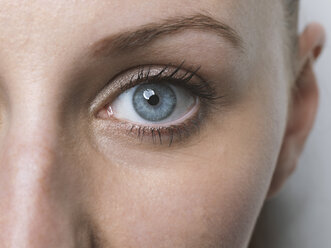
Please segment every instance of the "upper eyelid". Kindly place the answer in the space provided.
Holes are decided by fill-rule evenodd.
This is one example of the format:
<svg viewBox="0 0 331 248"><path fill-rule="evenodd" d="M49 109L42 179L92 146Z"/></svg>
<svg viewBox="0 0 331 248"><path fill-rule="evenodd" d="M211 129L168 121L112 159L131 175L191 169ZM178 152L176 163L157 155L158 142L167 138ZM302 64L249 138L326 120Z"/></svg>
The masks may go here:
<svg viewBox="0 0 331 248"><path fill-rule="evenodd" d="M200 80L204 80L196 74L200 67L193 69L187 69L183 67L184 61L179 66L169 65L140 65L140 66L125 70L125 71L118 74L108 81L104 88L100 92L90 105L90 110L88 111L92 114L96 112L100 108L104 106L121 92L134 86L140 83L139 80L144 81L147 75L152 79L160 78L158 79L166 78L172 74L177 70L176 76L179 80L183 77L188 75L192 77L196 76ZM139 74L143 72L145 75L140 75L141 79L139 79ZM163 73L160 75L161 70ZM134 84L131 83L134 82Z"/></svg>
<svg viewBox="0 0 331 248"><path fill-rule="evenodd" d="M192 71L182 69L184 62L182 62L178 67L172 68L168 65L164 66L159 72L155 73L156 74L151 73L151 67L149 67L147 71L146 71L144 67L140 69L142 70L136 74L139 77L135 79L131 78L129 84L122 85L121 88L123 90L130 88L138 84L147 80L149 81L147 82L154 82L161 79L164 80L170 79L172 80L176 79L181 81L186 82L190 80L195 76L197 76L197 72L201 67L200 66L196 69Z"/></svg>

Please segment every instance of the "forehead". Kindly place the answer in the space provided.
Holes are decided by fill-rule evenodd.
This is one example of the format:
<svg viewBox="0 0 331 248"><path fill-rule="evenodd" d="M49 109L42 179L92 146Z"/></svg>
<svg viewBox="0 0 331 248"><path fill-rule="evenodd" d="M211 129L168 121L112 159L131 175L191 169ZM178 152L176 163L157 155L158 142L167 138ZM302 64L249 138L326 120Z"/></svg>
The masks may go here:
<svg viewBox="0 0 331 248"><path fill-rule="evenodd" d="M64 0L54 1L39 0L22 2L17 0L5 1L0 1L0 39L3 46L9 47L14 44L26 50L30 44L35 49L42 44L51 44L55 42L56 37L56 44L71 43L73 38L82 42L75 45L78 49L80 44L87 44L98 38L137 26L174 16L179 16L198 13L208 14L215 18L223 21L235 29L245 37L248 34L247 29L251 32L266 24L266 19L271 20L270 12L267 16L266 13L271 4L261 0L210 0L206 1L190 0L157 0L124 0L120 1L116 0L102 1L68 1ZM1 50L6 49L1 46Z"/></svg>
<svg viewBox="0 0 331 248"><path fill-rule="evenodd" d="M217 50L218 56L214 56L217 39L209 34L202 39L200 33L193 36L182 35L170 41L162 39L163 47L161 56L145 55L159 52L157 46L150 50L143 48L144 52L120 57L110 56L104 64L99 67L99 61L90 60L86 53L93 45L108 37L168 18L188 16L200 13L209 16L231 27L241 38L245 46L245 59L238 59L237 68L244 67L240 75L248 71L257 71L261 67L265 71L269 71L277 65L282 64L281 54L274 54L281 50L279 16L281 6L274 1L256 0L145 0L60 0L56 1L46 0L21 1L17 0L0 0L0 86L14 99L16 95L26 91L26 87L52 88L54 90L46 92L70 91L70 87L77 87L83 77L95 78L100 75L101 68L111 67L114 71L120 71L140 63L168 63L166 56L178 56L173 60L190 61L196 66L207 63L216 65L221 63L226 67L225 58L220 63L220 58L225 54L225 50ZM228 57L236 58L236 54L230 52ZM166 61L156 61L159 57Z"/></svg>

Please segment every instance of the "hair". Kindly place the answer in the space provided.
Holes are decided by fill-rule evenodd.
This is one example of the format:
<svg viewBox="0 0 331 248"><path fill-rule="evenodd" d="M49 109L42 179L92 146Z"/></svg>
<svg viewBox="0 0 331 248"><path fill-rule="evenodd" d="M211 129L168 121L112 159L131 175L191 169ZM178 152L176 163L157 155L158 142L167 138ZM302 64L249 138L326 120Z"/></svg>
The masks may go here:
<svg viewBox="0 0 331 248"><path fill-rule="evenodd" d="M290 27L295 28L297 27L298 19L298 18L299 0L283 0L286 12L287 19L289 22Z"/></svg>
<svg viewBox="0 0 331 248"><path fill-rule="evenodd" d="M292 70L292 77L295 77L296 71L296 60L298 53L298 24L299 6L300 0L282 0L283 2L284 9L285 23L286 39L285 41L286 51L288 57L289 65L291 66Z"/></svg>
<svg viewBox="0 0 331 248"><path fill-rule="evenodd" d="M287 28L289 31L290 36L292 41L295 40L296 40L297 36L298 22L299 2L299 0L282 0L284 1L285 11L284 10L285 15L285 19Z"/></svg>

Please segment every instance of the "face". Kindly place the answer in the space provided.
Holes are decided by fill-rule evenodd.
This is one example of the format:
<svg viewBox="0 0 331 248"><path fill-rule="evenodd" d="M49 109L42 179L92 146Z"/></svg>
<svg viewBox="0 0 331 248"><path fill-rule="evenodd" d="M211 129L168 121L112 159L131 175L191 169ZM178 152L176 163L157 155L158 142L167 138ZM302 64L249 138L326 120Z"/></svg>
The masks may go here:
<svg viewBox="0 0 331 248"><path fill-rule="evenodd" d="M1 0L0 5L0 83L1 105L0 162L0 239L1 247L183 247L246 247L255 222L268 190L281 147L287 119L289 72L284 54L284 41L281 14L281 4L276 1L244 0L205 1L171 0L136 1L132 0L86 1L12 1Z"/></svg>

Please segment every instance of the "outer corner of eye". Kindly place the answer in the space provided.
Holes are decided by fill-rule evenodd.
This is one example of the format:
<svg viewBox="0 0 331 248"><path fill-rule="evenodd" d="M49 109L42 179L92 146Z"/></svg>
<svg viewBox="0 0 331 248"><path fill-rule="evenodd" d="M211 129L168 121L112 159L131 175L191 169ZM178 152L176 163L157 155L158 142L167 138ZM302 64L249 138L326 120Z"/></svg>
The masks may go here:
<svg viewBox="0 0 331 248"><path fill-rule="evenodd" d="M99 119L109 119L113 114L113 112L111 107L109 104L105 106L96 113L96 118Z"/></svg>

